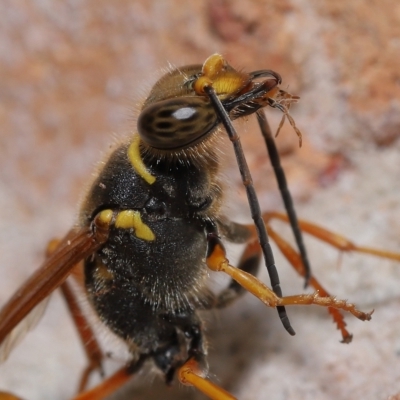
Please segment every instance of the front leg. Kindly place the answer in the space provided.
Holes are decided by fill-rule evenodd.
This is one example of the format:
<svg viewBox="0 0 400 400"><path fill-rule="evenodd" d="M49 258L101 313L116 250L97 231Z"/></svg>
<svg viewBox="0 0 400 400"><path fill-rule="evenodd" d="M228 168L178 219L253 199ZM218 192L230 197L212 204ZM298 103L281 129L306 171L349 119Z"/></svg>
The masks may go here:
<svg viewBox="0 0 400 400"><path fill-rule="evenodd" d="M278 296L269 288L252 275L231 265L226 257L225 249L220 239L213 232L208 234L208 248L206 261L209 268L214 271L221 271L226 273L247 290L263 302L266 306L273 307L295 305L308 305L312 304L339 309L349 312L361 320L370 320L372 312L366 313L358 310L354 305L343 300L339 300L330 296L320 296L318 292L311 294L288 296L282 297Z"/></svg>
<svg viewBox="0 0 400 400"><path fill-rule="evenodd" d="M248 226L233 222L224 220L219 222L218 227L221 232L228 241L235 243L246 243L246 246L242 254L238 264L238 269L242 270L254 276L257 276L259 270L261 258L261 248L254 233ZM215 307L218 308L224 308L236 300L246 292L245 288L232 278L227 288L222 291L217 297Z"/></svg>
<svg viewBox="0 0 400 400"><path fill-rule="evenodd" d="M259 265L256 264L256 257L261 255L260 247L257 241L257 234L253 225L243 225L229 221L223 220L218 223L219 229L226 239L234 243L247 243L246 247L238 264L238 268L256 276ZM303 259L299 253L281 236L274 231L268 222L273 218L278 218L288 222L288 217L280 213L271 212L263 214L264 221L269 235L292 266L297 271L300 276L305 277L307 273L303 263ZM217 297L216 307L220 308L230 304L247 290L232 278L230 285ZM350 343L352 339L352 335L346 328L346 324L344 317L339 309L332 307L328 307L328 311L331 315L338 329L341 331L343 343ZM314 275L309 275L309 284L317 291L320 297L330 297L329 293L316 278ZM299 220L301 228L308 233L315 233L308 231L304 221ZM345 243L346 249L349 247L347 240ZM322 237L332 237L326 234ZM333 236L337 238L338 234ZM344 242L341 239L340 243Z"/></svg>

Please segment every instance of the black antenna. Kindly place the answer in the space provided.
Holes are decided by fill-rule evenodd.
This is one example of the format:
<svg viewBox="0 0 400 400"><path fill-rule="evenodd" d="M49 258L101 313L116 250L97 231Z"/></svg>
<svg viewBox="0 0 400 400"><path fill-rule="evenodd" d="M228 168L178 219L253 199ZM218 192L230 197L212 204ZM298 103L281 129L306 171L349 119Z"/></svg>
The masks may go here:
<svg viewBox="0 0 400 400"><path fill-rule="evenodd" d="M303 239L302 233L299 227L296 213L293 204L292 198L290 193L288 187L284 171L281 165L278 151L267 119L264 113L260 109L256 113L258 123L266 144L270 159L284 204L289 220L296 243L299 250L302 261L305 271L305 288L308 285L311 274L311 269Z"/></svg>
<svg viewBox="0 0 400 400"><path fill-rule="evenodd" d="M276 268L272 250L270 246L264 222L262 218L261 212L257 196L254 187L251 175L245 158L239 137L226 110L211 86L207 86L203 89L209 97L211 102L227 133L234 147L236 157L243 184L245 186L252 217L257 230L260 243L269 275L272 289L277 296L282 297L282 291L280 285L278 273ZM295 332L291 326L284 306L277 306L277 310L283 325L290 335L295 335Z"/></svg>

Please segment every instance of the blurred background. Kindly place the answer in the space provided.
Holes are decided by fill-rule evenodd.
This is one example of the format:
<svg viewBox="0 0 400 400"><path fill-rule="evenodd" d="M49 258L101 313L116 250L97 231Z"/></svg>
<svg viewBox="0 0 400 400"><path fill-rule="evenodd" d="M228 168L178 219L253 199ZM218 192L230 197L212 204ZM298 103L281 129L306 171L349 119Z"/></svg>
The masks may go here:
<svg viewBox="0 0 400 400"><path fill-rule="evenodd" d="M75 221L80 202L96 166L112 143L134 131L138 107L155 81L171 66L199 63L218 51L234 66L245 70L272 69L283 75L282 88L302 98L291 112L304 136L301 150L293 129L286 122L277 142L299 216L333 229L362 244L400 252L400 155L400 5L394 0L347 1L263 0L212 0L196 1L162 0L80 0L4 0L0 2L0 300L2 305L40 263L48 239L62 236ZM359 255L343 256L311 240L309 245L313 270L331 292L355 302L364 310L376 309L371 322L362 324L348 316L349 328L356 336L350 346L339 344L340 337L325 311L313 307L288 310L297 334L293 339L284 333L274 310L268 310L249 296L209 321L211 378L242 399L264 399L268 394L274 399L385 399L400 393L400 312L400 265ZM42 322L0 368L0 387L30 399L66 399L72 396L85 360L61 298L56 293ZM283 209L256 125L250 118L238 125L263 209ZM204 398L185 388L167 389L159 379L147 375L138 379L127 395L134 399L166 398L199 399ZM235 201L229 201L228 212L236 217L247 204L229 148L225 183ZM303 292L303 283L285 262L277 256L283 289L286 294ZM275 110L266 110L274 130L282 115Z"/></svg>

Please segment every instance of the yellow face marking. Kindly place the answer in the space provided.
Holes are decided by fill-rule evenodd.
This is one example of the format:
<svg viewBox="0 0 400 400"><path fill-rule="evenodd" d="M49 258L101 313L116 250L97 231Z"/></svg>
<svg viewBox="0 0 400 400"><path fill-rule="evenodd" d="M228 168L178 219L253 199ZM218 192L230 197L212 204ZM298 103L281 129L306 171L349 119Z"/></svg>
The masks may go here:
<svg viewBox="0 0 400 400"><path fill-rule="evenodd" d="M133 140L128 149L128 157L131 164L134 169L147 183L152 184L154 183L156 179L147 169L143 162L140 152L139 148L140 140L139 136L135 135Z"/></svg>
<svg viewBox="0 0 400 400"><path fill-rule="evenodd" d="M139 211L131 210L126 210L120 212L117 216L115 223L115 227L125 229L134 228L136 237L147 241L151 241L155 240L155 236L152 230L142 221L141 216Z"/></svg>
<svg viewBox="0 0 400 400"><path fill-rule="evenodd" d="M101 211L98 217L99 221L102 223L106 225L109 225L112 219L113 215L113 211L109 209L107 209L102 211Z"/></svg>
<svg viewBox="0 0 400 400"><path fill-rule="evenodd" d="M202 75L198 78L194 84L194 89L197 94L202 95L204 94L204 87L208 86L212 86L219 97L223 99L230 95L238 92L241 90L250 82L249 75L236 70L231 67L222 56L218 54L214 54L205 61L202 68Z"/></svg>

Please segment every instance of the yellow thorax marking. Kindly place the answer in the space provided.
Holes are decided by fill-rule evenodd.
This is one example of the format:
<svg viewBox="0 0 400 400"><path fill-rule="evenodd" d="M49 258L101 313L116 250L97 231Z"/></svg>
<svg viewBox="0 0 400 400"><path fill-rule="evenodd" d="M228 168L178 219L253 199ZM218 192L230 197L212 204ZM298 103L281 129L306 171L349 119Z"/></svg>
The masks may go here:
<svg viewBox="0 0 400 400"><path fill-rule="evenodd" d="M141 216L139 211L131 210L126 210L118 213L115 222L115 227L125 229L131 228L135 229L135 236L139 238L147 241L151 241L155 240L155 236L152 230L142 221Z"/></svg>
<svg viewBox="0 0 400 400"><path fill-rule="evenodd" d="M113 216L113 212L111 209L108 209L101 211L99 215L99 219L101 223L108 225L110 224Z"/></svg>
<svg viewBox="0 0 400 400"><path fill-rule="evenodd" d="M148 170L144 164L139 149L140 139L138 135L135 135L131 144L128 149L128 157L130 162L132 166L135 170L147 183L152 184L154 183L156 179Z"/></svg>

